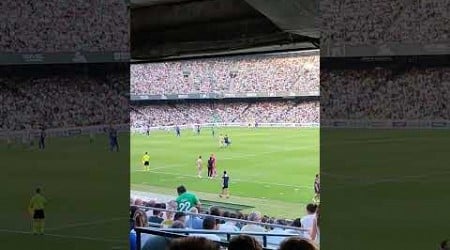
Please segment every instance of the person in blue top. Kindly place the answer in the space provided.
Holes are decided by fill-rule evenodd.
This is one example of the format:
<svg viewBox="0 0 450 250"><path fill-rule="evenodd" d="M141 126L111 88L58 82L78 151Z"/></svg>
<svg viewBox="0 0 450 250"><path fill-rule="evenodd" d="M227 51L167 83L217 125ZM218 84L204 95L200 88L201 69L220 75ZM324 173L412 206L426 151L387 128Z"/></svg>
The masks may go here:
<svg viewBox="0 0 450 250"><path fill-rule="evenodd" d="M118 152L119 151L119 147L117 134L117 130L111 125L109 129L109 134L110 150L111 152L114 151Z"/></svg>
<svg viewBox="0 0 450 250"><path fill-rule="evenodd" d="M176 132L176 136L179 137L181 136L181 131L179 126L176 126L175 128Z"/></svg>

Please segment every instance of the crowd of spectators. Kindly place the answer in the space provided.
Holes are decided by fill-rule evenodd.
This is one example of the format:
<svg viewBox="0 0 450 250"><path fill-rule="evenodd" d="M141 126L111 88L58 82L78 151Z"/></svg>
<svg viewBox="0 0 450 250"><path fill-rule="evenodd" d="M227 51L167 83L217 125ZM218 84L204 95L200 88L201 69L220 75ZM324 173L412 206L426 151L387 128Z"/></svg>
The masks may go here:
<svg viewBox="0 0 450 250"><path fill-rule="evenodd" d="M227 242L227 236L220 232L240 232L244 233L231 238L229 249L240 249L232 247L242 244L249 244L261 246L263 241L261 236L247 236L254 232L280 234L294 234L298 236L297 240L301 239L310 242L316 242L311 245L319 245L318 227L319 209L318 205L310 204L306 205L306 215L298 218L277 218L262 214L257 211L253 211L247 214L245 213L228 211L214 206L208 209L199 211L199 209L193 206L189 212L194 214L187 214L183 212L176 211L176 201L170 201L167 203L159 203L154 200L145 201L139 198L135 199L130 198L130 242L132 246L131 250L135 250L136 233L133 227L153 227L172 228L200 230L210 230L214 232L205 234L194 233L189 235L204 238L218 242ZM142 249L148 250L155 249L159 249L155 246L165 245L169 244L169 239L148 234L142 234L141 243ZM282 249L283 244L294 244L292 243L285 243L289 237L285 236L267 236L267 244L272 247L279 247ZM167 208L167 212L154 210L151 208ZM235 219L239 219L242 221L235 221L227 220L227 218ZM253 223L266 223L271 225L258 225ZM211 216L220 216L225 219L218 219ZM284 229L280 226L290 226L290 229ZM284 248L287 249L299 249L297 248ZM235 242L241 240L245 242Z"/></svg>
<svg viewBox="0 0 450 250"><path fill-rule="evenodd" d="M0 41L0 52L13 52L17 53L32 52L46 53L62 52L85 51L93 52L102 51L129 51L128 16L126 2L122 0L92 0L88 1L82 0L60 1L53 0L39 1L25 1L7 0L0 2L0 28L1 32Z"/></svg>
<svg viewBox="0 0 450 250"><path fill-rule="evenodd" d="M327 0L321 2L321 44L328 45L363 45L368 44L372 45L389 43L393 42L408 43L447 42L450 40L449 34L450 26L448 15L450 7L450 1L430 0L415 0L403 1L381 0Z"/></svg>
<svg viewBox="0 0 450 250"><path fill-rule="evenodd" d="M450 119L449 105L450 87L450 72L448 67L439 67L435 68L410 68L403 70L384 68L349 70L321 71L321 106L324 119L355 119L366 118L383 120L388 119L423 120Z"/></svg>
<svg viewBox="0 0 450 250"><path fill-rule="evenodd" d="M131 94L177 94L200 93L231 93L254 92L290 92L297 93L313 91L318 91L319 85L320 59L318 55L303 55L295 53L291 54L253 55L178 61L169 61L160 63L136 64L131 64Z"/></svg>
<svg viewBox="0 0 450 250"><path fill-rule="evenodd" d="M136 106L132 107L130 119L132 129L143 128L150 126L183 125L205 123L245 123L249 122L266 123L318 123L320 114L319 105L319 101L306 101L302 102L288 101L262 101L253 103L243 102L229 102L197 103L171 104Z"/></svg>
<svg viewBox="0 0 450 250"><path fill-rule="evenodd" d="M68 127L128 123L129 113L127 97L121 96L121 92L125 88L120 75L110 75L106 77L81 77L75 74L69 75L42 76L38 77L27 76L5 77L0 78L0 99L1 103L0 116L0 130L46 129Z"/></svg>

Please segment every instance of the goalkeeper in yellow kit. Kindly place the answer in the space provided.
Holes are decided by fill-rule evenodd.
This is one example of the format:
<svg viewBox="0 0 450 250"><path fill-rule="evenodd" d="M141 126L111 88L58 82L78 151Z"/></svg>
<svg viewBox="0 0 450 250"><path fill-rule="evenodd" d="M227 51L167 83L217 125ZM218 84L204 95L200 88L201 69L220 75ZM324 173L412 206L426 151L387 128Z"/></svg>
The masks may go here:
<svg viewBox="0 0 450 250"><path fill-rule="evenodd" d="M32 222L32 230L33 234L44 234L44 225L45 219L44 208L47 203L47 201L45 197L41 194L41 189L37 188L35 192L36 192L31 199L29 205L28 210L33 219Z"/></svg>
<svg viewBox="0 0 450 250"><path fill-rule="evenodd" d="M150 157L146 151L142 158L142 162L144 166L145 171L149 171L150 170L149 168L150 162L149 164L150 158Z"/></svg>

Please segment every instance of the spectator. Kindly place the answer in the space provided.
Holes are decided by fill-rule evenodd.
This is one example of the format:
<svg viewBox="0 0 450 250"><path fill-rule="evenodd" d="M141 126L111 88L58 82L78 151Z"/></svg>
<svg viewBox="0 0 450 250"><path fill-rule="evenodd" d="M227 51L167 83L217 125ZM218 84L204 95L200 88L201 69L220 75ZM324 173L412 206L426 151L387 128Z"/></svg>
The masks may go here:
<svg viewBox="0 0 450 250"><path fill-rule="evenodd" d="M243 235L242 233L241 235L235 236L231 238L229 243L228 250L261 250L263 249L260 243L254 238L248 235Z"/></svg>
<svg viewBox="0 0 450 250"><path fill-rule="evenodd" d="M160 224L164 221L163 216L163 212L160 210L153 209L153 216L149 217L149 223ZM155 204L154 208L161 209L165 209L165 204L163 203L157 203L159 204Z"/></svg>
<svg viewBox="0 0 450 250"><path fill-rule="evenodd" d="M172 241L168 249L169 250L219 250L220 246L216 243L203 237L194 237L188 236L190 237L185 237L176 239Z"/></svg>
<svg viewBox="0 0 450 250"><path fill-rule="evenodd" d="M267 239L267 243L273 245L278 245L287 237L279 236L268 236ZM268 233L279 234L286 234L286 232L283 228L279 227L274 227L273 229L268 232ZM279 219L275 221L277 225L281 225L285 226L287 225L286 221L282 219Z"/></svg>
<svg viewBox="0 0 450 250"><path fill-rule="evenodd" d="M203 219L203 229L208 230L217 230L217 226L216 219L213 217L208 216ZM221 238L216 234L191 234L191 236L203 237L208 239L211 240L220 242L221 240Z"/></svg>
<svg viewBox="0 0 450 250"><path fill-rule="evenodd" d="M134 215L134 226L137 227L148 227L148 220L146 215L144 211L137 209ZM130 249L135 250L136 250L137 245L136 240L136 233L134 229L134 227L130 232L129 236L130 244ZM145 244L151 235L147 234L141 234L141 246Z"/></svg>
<svg viewBox="0 0 450 250"><path fill-rule="evenodd" d="M187 227L191 228L192 229L202 229L203 227L203 219L196 215L189 215L189 218L188 218L186 223ZM198 210L196 207L192 207L190 211L192 213L198 214Z"/></svg>
<svg viewBox="0 0 450 250"><path fill-rule="evenodd" d="M174 216L174 220L175 222L178 221L184 224L186 223L186 214L183 212L176 212Z"/></svg>
<svg viewBox="0 0 450 250"><path fill-rule="evenodd" d="M286 239L280 244L279 250L318 250L317 246L312 242L310 240L301 238L299 237L290 237Z"/></svg>
<svg viewBox="0 0 450 250"><path fill-rule="evenodd" d="M315 218L315 213L317 209L317 205L311 203L306 205L306 213L308 214L301 218L301 224L305 230L306 228L309 232L313 226ZM308 238L310 239L310 236L308 232L307 237Z"/></svg>

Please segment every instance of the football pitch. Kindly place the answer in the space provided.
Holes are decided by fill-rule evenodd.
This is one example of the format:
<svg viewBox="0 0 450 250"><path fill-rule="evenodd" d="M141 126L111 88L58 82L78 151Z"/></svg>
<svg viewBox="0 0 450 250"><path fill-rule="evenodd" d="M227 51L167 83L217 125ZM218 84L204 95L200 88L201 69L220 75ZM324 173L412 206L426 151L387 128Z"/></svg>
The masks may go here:
<svg viewBox="0 0 450 250"><path fill-rule="evenodd" d="M60 138L48 138L46 150L38 150L36 145L31 147L18 144L8 145L0 143L1 170L0 181L2 189L0 193L0 240L4 249L128 249L128 213L129 185L128 178L129 148L127 136L123 135L119 139L124 153L112 153L108 151L106 135L98 135L91 144L88 137L83 136ZM45 235L39 236L31 235L31 218L27 211L27 206L34 191L37 186L41 187L48 201L45 211L46 215L46 225Z"/></svg>
<svg viewBox="0 0 450 250"><path fill-rule="evenodd" d="M305 205L311 202L313 197L313 185L315 174L319 173L319 128L216 128L214 138L210 128L203 128L199 136L190 129L182 130L180 137L176 137L174 131L154 131L149 136L141 134L135 134L131 136L131 190L176 196L176 187L182 184L190 191L196 193L200 199L251 206L265 214L278 217L296 218L303 214ZM206 169L207 159L213 152L217 159L218 178L211 180L206 178ZM225 169L229 173L230 179L230 199L225 199L218 196L221 189L221 175ZM218 134L227 134L232 141L231 147L225 148L219 148ZM196 161L200 154L203 159L203 178L197 178ZM150 171L144 171L141 158L146 151L150 156Z"/></svg>
<svg viewBox="0 0 450 250"><path fill-rule="evenodd" d="M438 249L439 242L450 237L450 213L448 209L450 202L450 172L448 159L450 146L450 133L447 129L436 130L426 129L422 130L398 129L323 129L320 136L323 141L321 145L321 195L323 216L321 222L321 230L324 240L320 242L323 249L373 250L380 249L392 250L397 249Z"/></svg>

